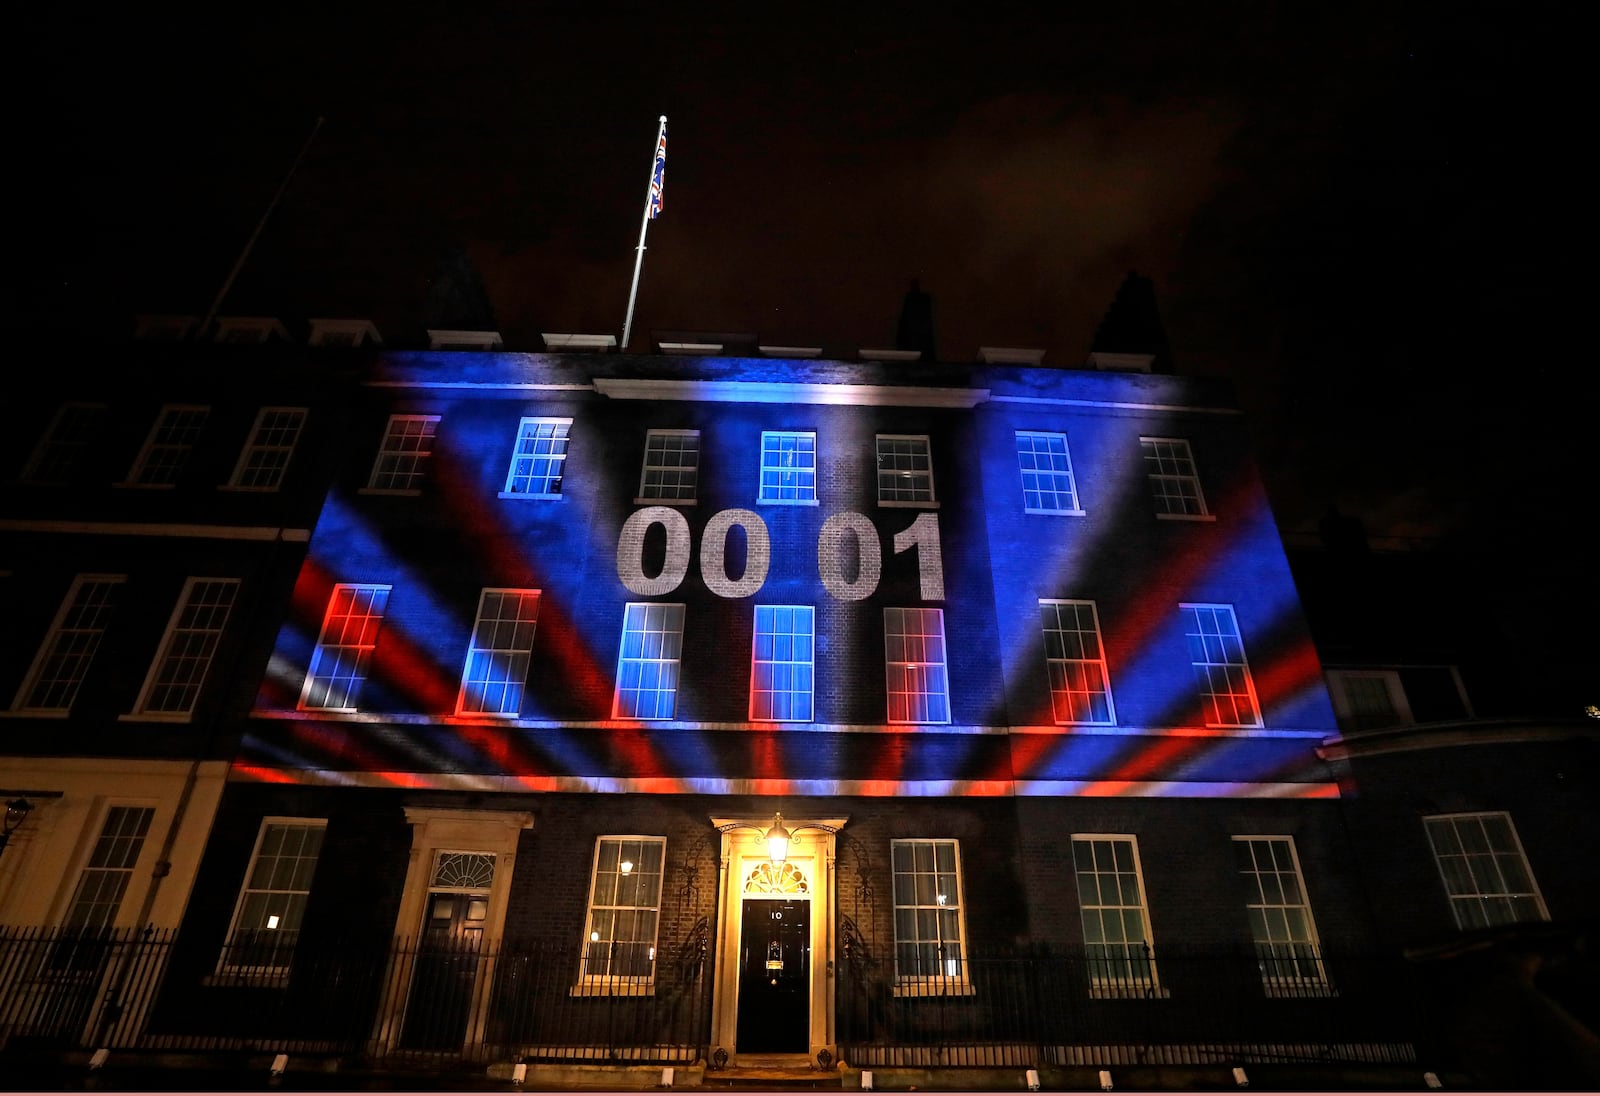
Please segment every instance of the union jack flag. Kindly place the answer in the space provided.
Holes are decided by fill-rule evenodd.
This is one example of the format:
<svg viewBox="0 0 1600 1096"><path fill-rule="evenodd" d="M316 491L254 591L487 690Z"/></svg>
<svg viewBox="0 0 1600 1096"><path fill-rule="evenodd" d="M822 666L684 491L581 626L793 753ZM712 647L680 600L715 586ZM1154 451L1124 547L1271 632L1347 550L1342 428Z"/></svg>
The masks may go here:
<svg viewBox="0 0 1600 1096"><path fill-rule="evenodd" d="M666 151L666 127L663 119L655 155L654 166L650 190L650 204L649 219L656 219L662 210Z"/></svg>

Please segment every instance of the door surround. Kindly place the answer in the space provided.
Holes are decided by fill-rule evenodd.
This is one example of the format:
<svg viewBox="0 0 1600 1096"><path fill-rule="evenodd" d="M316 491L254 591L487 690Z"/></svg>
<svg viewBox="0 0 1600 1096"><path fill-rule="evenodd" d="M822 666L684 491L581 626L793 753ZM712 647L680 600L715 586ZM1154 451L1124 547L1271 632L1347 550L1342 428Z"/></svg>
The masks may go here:
<svg viewBox="0 0 1600 1096"><path fill-rule="evenodd" d="M510 893L517 846L522 831L533 827L534 817L529 811L476 810L406 806L405 819L412 828L412 841L404 886L393 935L397 939L416 938L420 933L437 855L440 851L470 851L495 855L494 875L490 886L488 914L484 926L484 943L501 939ZM385 1050L399 1045L405 1003L409 1000L411 965L397 962L386 978L385 999L388 1003L377 1019L376 1041ZM466 1043L482 1042L482 1030L468 1029ZM479 992L486 992L493 973L486 969ZM474 1010L481 1020L482 1010Z"/></svg>
<svg viewBox="0 0 1600 1096"><path fill-rule="evenodd" d="M822 1050L838 1060L834 1028L835 907L836 833L847 823L847 817L786 816L783 824L792 832L786 860L804 875L809 885L811 969L808 1018L807 1057L814 1063ZM716 946L714 960L711 1048L728 1052L728 1065L738 1062L737 1034L739 955L745 881L769 859L764 833L772 823L772 814L758 816L711 816L711 822L721 835Z"/></svg>

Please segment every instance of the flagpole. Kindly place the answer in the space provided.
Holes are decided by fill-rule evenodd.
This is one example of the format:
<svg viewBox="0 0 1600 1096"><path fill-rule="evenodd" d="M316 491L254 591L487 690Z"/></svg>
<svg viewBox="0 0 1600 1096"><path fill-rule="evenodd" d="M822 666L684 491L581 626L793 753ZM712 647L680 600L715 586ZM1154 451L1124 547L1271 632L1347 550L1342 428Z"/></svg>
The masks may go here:
<svg viewBox="0 0 1600 1096"><path fill-rule="evenodd" d="M626 354L628 345L634 308L641 270L646 236L656 196L656 161L663 142L667 116L661 115L659 119L658 139L656 145L657 152L652 158L652 166L638 245L636 251L636 260L629 297L626 316L618 351Z"/></svg>

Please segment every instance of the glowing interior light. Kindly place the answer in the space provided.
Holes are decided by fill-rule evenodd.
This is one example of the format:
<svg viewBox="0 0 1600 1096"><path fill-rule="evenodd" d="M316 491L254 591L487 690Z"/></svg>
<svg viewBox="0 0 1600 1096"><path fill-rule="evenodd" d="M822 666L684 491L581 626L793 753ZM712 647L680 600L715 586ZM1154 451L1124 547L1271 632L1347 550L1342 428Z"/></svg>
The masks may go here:
<svg viewBox="0 0 1600 1096"><path fill-rule="evenodd" d="M937 895L937 903L940 907L946 905L947 899L946 895L942 893Z"/></svg>
<svg viewBox="0 0 1600 1096"><path fill-rule="evenodd" d="M959 976L959 961L954 959L948 959L946 962L946 976L954 978Z"/></svg>
<svg viewBox="0 0 1600 1096"><path fill-rule="evenodd" d="M628 860L622 860L619 866L620 873L624 876L630 875L634 865L632 861Z"/></svg>
<svg viewBox="0 0 1600 1096"><path fill-rule="evenodd" d="M269 929L275 929L278 927L280 919L278 915L268 915L266 926Z"/></svg>
<svg viewBox="0 0 1600 1096"><path fill-rule="evenodd" d="M598 931L592 931L590 938L591 942L598 942L600 938Z"/></svg>
<svg viewBox="0 0 1600 1096"><path fill-rule="evenodd" d="M656 948L652 945L649 949L648 954L650 960L653 961L656 956Z"/></svg>

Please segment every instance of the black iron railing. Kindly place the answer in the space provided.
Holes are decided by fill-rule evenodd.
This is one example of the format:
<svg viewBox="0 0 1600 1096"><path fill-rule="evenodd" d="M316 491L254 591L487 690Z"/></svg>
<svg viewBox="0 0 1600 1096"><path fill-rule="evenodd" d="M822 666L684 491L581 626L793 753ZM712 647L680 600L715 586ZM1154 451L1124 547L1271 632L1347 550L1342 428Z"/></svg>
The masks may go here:
<svg viewBox="0 0 1600 1096"><path fill-rule="evenodd" d="M480 942L279 940L270 949L253 937L220 947L162 932L0 928L0 1047L252 1050L440 1063L501 1061L672 1064L710 1058L711 984L703 926L671 954L607 952L606 963L575 941L523 940ZM1329 956L1306 948L1237 955L1142 954L1109 962L1105 954L1028 949L965 953L917 976L898 978L892 956L878 961L854 940L837 958L833 987L838 1056L855 1065L1101 1065L1298 1061L1407 1064L1414 1060L1428 1014L1404 960Z"/></svg>
<svg viewBox="0 0 1600 1096"><path fill-rule="evenodd" d="M1021 950L965 956L957 967L936 977L898 977L892 958L877 959L855 948L839 959L836 1008L840 1057L856 1065L1039 1065L1201 1064L1226 1061L1292 1061L1409 1063L1415 1059L1419 1010L1411 968L1399 959L1330 957L1302 945L1289 954L1271 950L1241 955L1142 954L1109 958L1101 951Z"/></svg>
<svg viewBox="0 0 1600 1096"><path fill-rule="evenodd" d="M188 946L171 932L110 930L87 934L44 928L0 929L0 1048L23 1045L54 1048L235 1049L478 1062L495 1060L678 1063L703 1058L709 1052L710 980L698 940L669 957L641 952L597 976L572 942L536 941L361 944L280 940L270 949L252 937L208 950Z"/></svg>

